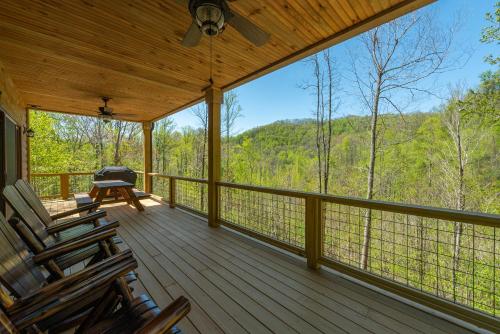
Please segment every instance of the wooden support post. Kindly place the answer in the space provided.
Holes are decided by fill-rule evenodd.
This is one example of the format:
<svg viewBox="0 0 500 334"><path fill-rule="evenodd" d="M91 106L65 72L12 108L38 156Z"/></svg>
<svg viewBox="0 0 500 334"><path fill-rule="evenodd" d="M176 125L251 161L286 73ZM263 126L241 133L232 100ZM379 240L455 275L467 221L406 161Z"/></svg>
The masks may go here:
<svg viewBox="0 0 500 334"><path fill-rule="evenodd" d="M212 86L205 91L205 98L208 109L208 224L212 227L217 227L220 225L218 219L218 203L219 199L217 187L217 182L220 181L221 169L221 115L222 93L220 89Z"/></svg>
<svg viewBox="0 0 500 334"><path fill-rule="evenodd" d="M170 208L175 208L176 189L176 179L173 177L169 177L169 204Z"/></svg>
<svg viewBox="0 0 500 334"><path fill-rule="evenodd" d="M65 173L66 174L60 174L60 194L62 199L65 200L69 199L69 174Z"/></svg>
<svg viewBox="0 0 500 334"><path fill-rule="evenodd" d="M150 122L142 122L143 134L143 144L144 172L144 191L147 193L152 193L153 189L152 188L152 176L149 174L152 173L152 132L154 127L154 123Z"/></svg>
<svg viewBox="0 0 500 334"><path fill-rule="evenodd" d="M314 197L307 197L305 205L305 244L308 268L309 267L316 270L320 267L318 260L321 255L322 246L321 239L322 215L322 202L320 198Z"/></svg>

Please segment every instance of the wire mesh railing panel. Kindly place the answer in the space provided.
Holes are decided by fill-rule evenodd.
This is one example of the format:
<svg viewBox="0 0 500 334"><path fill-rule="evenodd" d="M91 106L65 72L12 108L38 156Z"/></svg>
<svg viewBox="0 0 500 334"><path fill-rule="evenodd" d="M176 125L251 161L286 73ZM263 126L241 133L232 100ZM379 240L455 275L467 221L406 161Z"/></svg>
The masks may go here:
<svg viewBox="0 0 500 334"><path fill-rule="evenodd" d="M360 268L378 276L400 283L407 286L495 316L500 316L500 228L397 213L324 202L323 209L324 220L322 235L323 256L338 262ZM370 225L365 267L362 255L365 244L365 224Z"/></svg>
<svg viewBox="0 0 500 334"><path fill-rule="evenodd" d="M54 198L59 197L61 193L60 186L60 177L57 173L56 175L52 175L48 176L44 175L31 175L30 182L38 196L41 198Z"/></svg>
<svg viewBox="0 0 500 334"><path fill-rule="evenodd" d="M176 204L186 207L190 209L204 214L208 214L208 184L206 183L176 179L176 183L175 200Z"/></svg>
<svg viewBox="0 0 500 334"><path fill-rule="evenodd" d="M170 185L169 178L167 177L156 176L152 176L152 180L153 194L154 194L163 198L163 200L167 201L169 200L170 192Z"/></svg>
<svg viewBox="0 0 500 334"><path fill-rule="evenodd" d="M220 213L220 218L224 221L259 234L296 247L304 249L305 245L305 199L281 195L266 193L243 189L233 188L222 186L219 187L220 199L219 207Z"/></svg>
<svg viewBox="0 0 500 334"><path fill-rule="evenodd" d="M94 175L92 174L76 175L71 175L70 173L69 178L69 193L72 194L84 192L89 192L91 189L93 185L92 183L94 179Z"/></svg>

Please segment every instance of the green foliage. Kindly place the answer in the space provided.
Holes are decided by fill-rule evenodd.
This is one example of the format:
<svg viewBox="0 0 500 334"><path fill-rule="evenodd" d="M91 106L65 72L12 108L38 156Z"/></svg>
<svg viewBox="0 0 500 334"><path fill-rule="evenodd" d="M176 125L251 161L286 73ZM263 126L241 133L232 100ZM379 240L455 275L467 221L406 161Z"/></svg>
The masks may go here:
<svg viewBox="0 0 500 334"><path fill-rule="evenodd" d="M76 162L71 158L70 149L73 144L62 139L57 132L58 126L58 121L48 113L32 113L31 122L31 127L35 130L36 136L31 142L31 168L33 173L40 172L57 172L70 170L72 162Z"/></svg>
<svg viewBox="0 0 500 334"><path fill-rule="evenodd" d="M404 119L394 114L382 115L379 148L376 167L375 198L385 200L434 206L456 208L451 177L456 169L456 163L452 152L454 143L442 118L453 104L448 104L431 113L417 113L404 115ZM304 119L277 122L252 129L228 139L226 145L232 150L229 164L231 182L308 191L317 191L318 187L316 174L317 168L315 153L315 124L313 119ZM466 209L471 210L498 213L500 209L497 198L500 189L497 146L500 132L499 99L499 71L484 73L479 87L466 93L458 102L463 118L463 135L471 138L468 166L465 171L466 197ZM81 134L81 125L75 123L74 117L33 112L31 122L37 136L31 140L32 172L95 171L100 162L96 155L95 145ZM364 196L369 154L369 117L350 116L333 120L333 129L330 194L360 197ZM204 130L188 127L178 130L169 118L155 123L153 139L153 170L164 174L197 177L201 177L202 150ZM120 147L121 163L137 170L142 170L142 141L139 130L125 137ZM112 164L116 126L108 124L106 129L112 134L104 141L103 164Z"/></svg>
<svg viewBox="0 0 500 334"><path fill-rule="evenodd" d="M35 137L30 141L31 161L31 173L50 173L83 172L94 171L106 165L116 165L115 161L136 170L142 170L142 136L137 123L114 121L105 124L102 120L89 117L81 117L32 111L30 115L30 126L35 130ZM121 143L117 142L119 130L122 137Z"/></svg>

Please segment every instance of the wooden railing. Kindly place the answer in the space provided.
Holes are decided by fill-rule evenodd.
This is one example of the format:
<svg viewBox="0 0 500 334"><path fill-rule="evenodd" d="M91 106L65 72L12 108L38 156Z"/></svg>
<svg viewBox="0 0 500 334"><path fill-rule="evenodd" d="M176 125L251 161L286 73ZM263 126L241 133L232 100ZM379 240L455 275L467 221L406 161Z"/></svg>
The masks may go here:
<svg viewBox="0 0 500 334"><path fill-rule="evenodd" d="M30 176L30 181L39 196L44 199L51 199L60 198L65 200L70 198L74 193L83 192L87 192L91 189L94 172L72 172L70 173L32 173ZM136 188L143 189L144 179L144 172L136 171L137 175Z"/></svg>
<svg viewBox="0 0 500 334"><path fill-rule="evenodd" d="M218 182L218 219L222 225L306 258L310 268L317 268L322 265L377 286L396 294L413 300L487 329L498 329L500 312L500 216L497 215L345 197L222 182ZM153 192L169 202L172 207L178 206L205 215L206 211L200 203L206 201L207 180L163 175L153 173ZM362 265L361 256L364 239L364 225L368 215L371 219L371 229L367 263L366 267ZM456 231L460 231L460 249L456 257ZM189 189L178 184L189 183Z"/></svg>
<svg viewBox="0 0 500 334"><path fill-rule="evenodd" d="M218 220L222 225L306 258L308 266L315 269L325 266L469 322L494 331L499 328L500 304L500 216L489 214L328 195L222 182L217 182ZM173 207L178 207L203 216L207 214L208 180L151 173L153 193ZM31 175L31 182L42 198L59 197L66 198L73 193L90 189L93 172L78 173L40 173ZM371 219L371 231L366 267L361 260L364 239L364 224L368 215ZM460 232L460 250L457 257L456 231ZM139 171L137 186L142 187L144 175Z"/></svg>
<svg viewBox="0 0 500 334"><path fill-rule="evenodd" d="M93 179L93 172L77 172L75 173L32 173L30 176L30 181L38 195L42 198L46 199L53 198L58 198L67 199L74 193L85 191L88 191L91 187L91 183Z"/></svg>
<svg viewBox="0 0 500 334"><path fill-rule="evenodd" d="M149 173L149 175L153 177L153 182L152 186L154 194L160 196L165 201L169 203L170 207L179 207L201 215L206 217L208 208L207 202L208 190L208 181L205 179L199 179L187 177L175 176L170 176L157 173Z"/></svg>

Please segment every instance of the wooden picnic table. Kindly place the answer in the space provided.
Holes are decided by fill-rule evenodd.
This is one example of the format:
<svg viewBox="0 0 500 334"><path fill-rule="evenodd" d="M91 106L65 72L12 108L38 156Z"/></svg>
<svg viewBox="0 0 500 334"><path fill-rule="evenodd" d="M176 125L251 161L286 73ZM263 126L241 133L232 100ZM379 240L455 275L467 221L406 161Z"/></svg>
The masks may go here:
<svg viewBox="0 0 500 334"><path fill-rule="evenodd" d="M144 208L136 195L133 190L134 184L119 180L107 180L105 181L93 181L93 186L89 194L90 197L94 199L94 202L98 202L103 203L104 198L108 196L112 193L121 195L122 199L129 204L134 205L138 211L144 211Z"/></svg>

